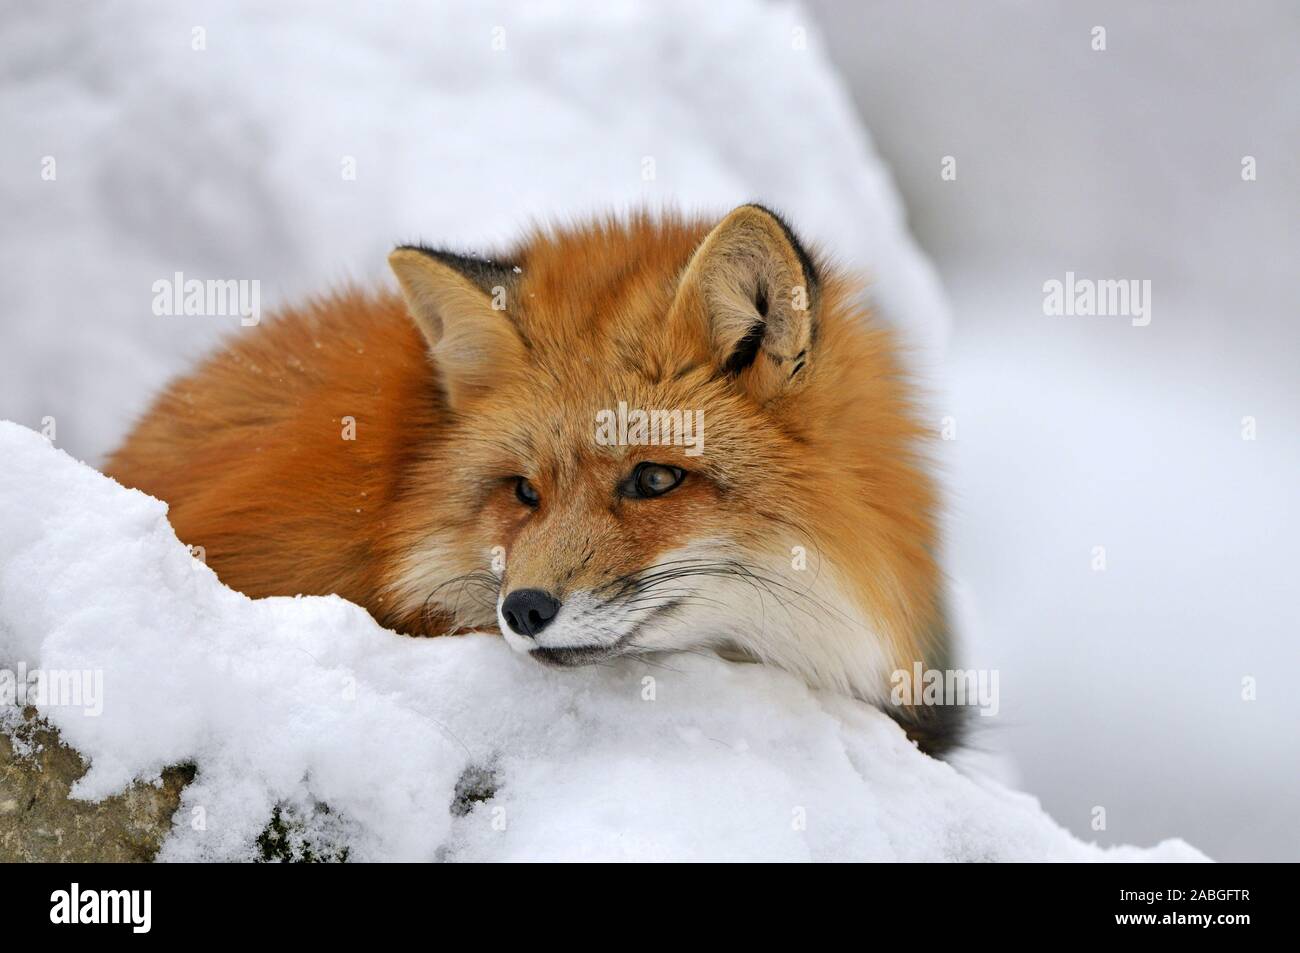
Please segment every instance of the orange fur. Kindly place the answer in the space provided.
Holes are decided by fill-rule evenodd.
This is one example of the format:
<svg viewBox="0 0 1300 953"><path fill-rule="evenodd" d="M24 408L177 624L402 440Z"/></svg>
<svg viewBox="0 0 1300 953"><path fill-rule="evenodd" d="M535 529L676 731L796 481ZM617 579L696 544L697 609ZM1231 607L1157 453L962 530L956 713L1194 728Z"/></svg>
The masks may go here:
<svg viewBox="0 0 1300 953"><path fill-rule="evenodd" d="M506 307L493 333L517 333L524 347L475 346L473 323L455 361L485 361L461 380L447 353L429 349L442 326L421 334L398 293L347 291L288 310L240 336L167 388L105 468L113 478L169 502L172 523L183 542L204 547L207 561L225 583L252 596L337 593L367 608L382 624L415 635L497 625L496 593L527 586L566 594L592 591L699 540L721 540L741 554L763 554L768 567L790 561L792 548L805 547L811 569L768 580L785 587L807 586L814 573L832 579L865 624L858 636L881 656L883 671L936 661L945 649L934 558L936 494L923 462L924 436L891 334L863 314L855 287L845 276L820 270L807 368L793 371L774 350L734 376L719 372L718 348L734 346L735 333L715 315L731 292L723 273L758 245L778 247L783 239L770 221L741 209L717 250L696 256L717 222L643 214L530 233L508 257L520 265L505 286ZM598 446L592 440L593 415L620 402L643 408L703 408L706 452L694 458L677 446ZM638 460L669 464L689 472L679 489L653 499L623 500L611 490ZM878 700L883 692L829 672L809 679ZM513 490L517 475L529 479L542 496L536 511L521 505ZM789 248L761 264L777 277L799 267ZM701 634L701 644L726 649L736 633ZM346 416L355 419L355 440L342 439ZM785 665L779 646L767 660ZM806 629L824 623L811 611Z"/></svg>

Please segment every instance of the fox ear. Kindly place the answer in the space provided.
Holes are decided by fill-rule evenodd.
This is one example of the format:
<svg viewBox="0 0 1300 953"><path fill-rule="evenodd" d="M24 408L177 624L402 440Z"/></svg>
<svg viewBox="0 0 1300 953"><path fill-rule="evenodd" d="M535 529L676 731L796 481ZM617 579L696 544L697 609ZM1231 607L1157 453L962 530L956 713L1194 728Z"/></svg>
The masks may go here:
<svg viewBox="0 0 1300 953"><path fill-rule="evenodd" d="M521 339L504 309L511 275L510 267L485 259L472 258L415 246L402 246L391 252L388 261L400 285L410 315L428 343L433 360L441 372L442 385L452 406L493 386L505 375L522 365L526 353Z"/></svg>
<svg viewBox="0 0 1300 953"><path fill-rule="evenodd" d="M738 386L762 403L798 388L806 376L816 336L818 280L815 264L784 221L773 212L759 205L746 205L733 210L709 233L697 249L681 278L673 308L676 319L695 324L709 345L712 359L719 372L735 379Z"/></svg>

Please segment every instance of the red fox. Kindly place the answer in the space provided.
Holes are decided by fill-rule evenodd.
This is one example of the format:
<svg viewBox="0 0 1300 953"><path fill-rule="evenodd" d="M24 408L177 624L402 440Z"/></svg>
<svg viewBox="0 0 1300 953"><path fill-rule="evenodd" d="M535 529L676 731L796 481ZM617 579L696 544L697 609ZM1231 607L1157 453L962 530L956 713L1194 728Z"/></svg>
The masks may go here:
<svg viewBox="0 0 1300 953"><path fill-rule="evenodd" d="M816 686L880 704L926 749L938 754L956 742L956 720L946 709L888 705L891 672L946 664L949 647L935 555L937 495L925 459L926 434L891 333L864 314L856 284L806 250L782 218L762 206L746 204L717 221L643 212L566 227L534 229L508 256L478 257L419 246L400 246L389 256L401 293L349 290L284 312L238 337L167 388L105 468L111 477L168 502L173 526L228 585L250 596L336 593L366 608L383 625L410 635L498 629L513 648L553 666L581 665L627 655L705 650L780 666Z"/></svg>

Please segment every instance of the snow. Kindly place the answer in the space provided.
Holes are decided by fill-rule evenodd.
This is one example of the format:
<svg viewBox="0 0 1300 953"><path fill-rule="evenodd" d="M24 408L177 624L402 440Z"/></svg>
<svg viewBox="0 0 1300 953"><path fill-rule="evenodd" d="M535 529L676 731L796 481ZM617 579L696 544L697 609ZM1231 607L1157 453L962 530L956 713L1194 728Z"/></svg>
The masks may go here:
<svg viewBox="0 0 1300 953"><path fill-rule="evenodd" d="M162 502L122 487L15 423L0 423L0 525L0 664L46 671L102 671L102 713L50 702L40 711L91 763L73 794L96 800L181 761L198 766L161 855L164 860L247 859L277 803L301 820L311 839L347 849L349 859L468 860L1196 860L1202 855L1180 841L1107 851L1074 839L1027 796L966 775L915 750L887 717L861 703L811 690L777 669L693 656L564 671L543 668L488 634L413 640L382 629L361 609L336 597L250 599L227 588L174 537ZM462 777L486 799L452 805Z"/></svg>

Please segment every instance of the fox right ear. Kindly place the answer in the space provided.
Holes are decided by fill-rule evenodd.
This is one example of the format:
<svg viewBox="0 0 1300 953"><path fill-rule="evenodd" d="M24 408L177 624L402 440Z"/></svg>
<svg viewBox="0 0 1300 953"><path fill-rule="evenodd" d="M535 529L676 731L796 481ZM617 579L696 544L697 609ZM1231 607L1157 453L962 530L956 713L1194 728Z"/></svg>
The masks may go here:
<svg viewBox="0 0 1300 953"><path fill-rule="evenodd" d="M816 338L819 296L818 275L813 260L781 217L760 205L744 205L730 213L701 241L680 279L671 318L692 330L694 338L705 341L718 372L734 380L739 388L762 404L798 390L807 378Z"/></svg>
<svg viewBox="0 0 1300 953"><path fill-rule="evenodd" d="M447 398L453 406L476 393L489 389L505 374L522 365L526 354L521 340L505 311L508 269L488 260L465 257L416 246L402 246L391 252L388 261L400 285L410 315L426 339L433 359L439 368Z"/></svg>

